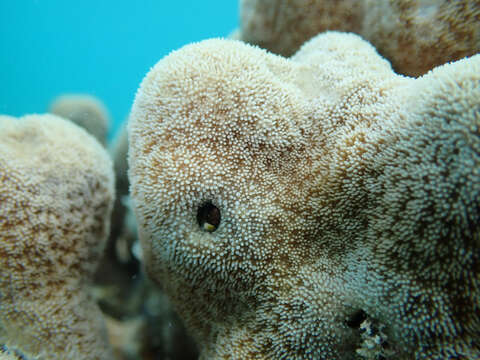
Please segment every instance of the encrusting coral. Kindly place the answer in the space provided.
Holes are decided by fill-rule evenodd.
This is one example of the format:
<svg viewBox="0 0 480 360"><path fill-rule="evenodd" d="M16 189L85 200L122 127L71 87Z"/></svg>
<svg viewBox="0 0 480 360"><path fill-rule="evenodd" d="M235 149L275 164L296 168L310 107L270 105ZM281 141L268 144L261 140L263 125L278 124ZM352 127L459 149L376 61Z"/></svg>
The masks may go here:
<svg viewBox="0 0 480 360"><path fill-rule="evenodd" d="M327 359L390 358L395 359L480 358L480 104L480 55L439 67L418 79L397 76L371 45L354 35L330 32L312 38L289 60L237 41L214 39L187 46L160 61L143 80L132 108L129 126L129 176L147 273L166 290L200 347L201 359Z"/></svg>
<svg viewBox="0 0 480 360"><path fill-rule="evenodd" d="M371 0L298 0L291 1L269 0L242 0L241 5L241 28L235 37L253 44L259 45L271 51L288 57L296 52L304 42L319 33L328 30L338 30L355 32L371 42L383 56L390 60L396 72L412 76L421 75L436 66L480 52L480 0L459 0L455 1L443 0L387 0L383 1Z"/></svg>
<svg viewBox="0 0 480 360"><path fill-rule="evenodd" d="M49 111L51 113L70 120L81 127L85 129L97 139L101 144L105 145L107 140L107 135L109 127L110 118L107 109L101 101L95 97L90 95L76 94L69 94L57 97L50 106Z"/></svg>
<svg viewBox="0 0 480 360"><path fill-rule="evenodd" d="M114 197L114 180L112 164L105 149L90 135L73 123L53 115L32 115L17 119L5 116L0 117L0 344L36 360L69 359L96 359L101 360L112 359L101 312L89 294L88 288L104 247L109 230L110 215Z"/></svg>

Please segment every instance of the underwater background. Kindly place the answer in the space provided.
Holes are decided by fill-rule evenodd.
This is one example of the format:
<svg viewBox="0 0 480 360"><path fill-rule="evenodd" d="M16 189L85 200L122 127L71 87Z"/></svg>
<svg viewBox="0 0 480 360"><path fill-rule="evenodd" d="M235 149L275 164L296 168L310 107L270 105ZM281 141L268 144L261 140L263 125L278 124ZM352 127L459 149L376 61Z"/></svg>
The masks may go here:
<svg viewBox="0 0 480 360"><path fill-rule="evenodd" d="M32 113L45 113L55 97L67 93L85 93L96 96L105 103L111 115L110 139L121 122L126 119L140 81L154 64L171 51L189 43L213 37L224 37L238 27L238 1L220 1L200 2L190 0L179 2L148 0L136 1L97 1L26 0L12 1L2 0L0 4L0 95L0 113L16 116Z"/></svg>

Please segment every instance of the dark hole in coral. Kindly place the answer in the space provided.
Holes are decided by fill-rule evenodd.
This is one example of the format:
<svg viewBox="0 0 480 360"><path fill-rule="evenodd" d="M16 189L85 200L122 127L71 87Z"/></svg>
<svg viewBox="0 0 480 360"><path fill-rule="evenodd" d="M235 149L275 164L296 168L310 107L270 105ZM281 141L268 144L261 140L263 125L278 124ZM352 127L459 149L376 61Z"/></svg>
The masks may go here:
<svg viewBox="0 0 480 360"><path fill-rule="evenodd" d="M213 202L208 201L199 207L197 213L197 221L200 227L205 231L212 232L216 230L220 224L221 218L220 210L216 206L211 203Z"/></svg>
<svg viewBox="0 0 480 360"><path fill-rule="evenodd" d="M354 328L358 329L362 323L362 322L366 320L367 316L367 314L361 309L351 315L346 321L346 325L350 327L350 328Z"/></svg>

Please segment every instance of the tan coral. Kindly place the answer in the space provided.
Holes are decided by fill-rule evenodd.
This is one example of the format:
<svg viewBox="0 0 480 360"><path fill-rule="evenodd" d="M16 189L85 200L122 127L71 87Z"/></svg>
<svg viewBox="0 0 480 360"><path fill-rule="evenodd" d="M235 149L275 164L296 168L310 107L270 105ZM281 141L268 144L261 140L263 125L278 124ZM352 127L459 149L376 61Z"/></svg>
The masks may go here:
<svg viewBox="0 0 480 360"><path fill-rule="evenodd" d="M358 356L429 359L453 356L480 358L478 339L480 335L479 295L480 275L480 137L480 56L443 66L417 80L396 75L370 45L352 34L326 33L308 42L289 60L237 41L211 40L187 46L160 61L144 79L133 104L129 127L131 188L147 270L169 295L200 346L201 359L354 359ZM372 323L381 331L369 338L362 335L362 329Z"/></svg>
<svg viewBox="0 0 480 360"><path fill-rule="evenodd" d="M241 13L240 24L240 31L235 34L235 38L260 46L272 52L285 56L289 56L295 53L305 41L325 30L332 30L358 32L361 27L363 19L363 0L260 0L240 0Z"/></svg>
<svg viewBox="0 0 480 360"><path fill-rule="evenodd" d="M0 116L0 342L36 359L94 359L103 360L112 358L107 341L102 315L89 294L88 287L104 247L109 228L109 218L114 196L112 163L105 150L95 139L77 126L54 115L32 115L17 119Z"/></svg>
<svg viewBox="0 0 480 360"><path fill-rule="evenodd" d="M437 66L448 62L457 60L480 52L480 0L458 0L454 1L444 0L391 0L387 1L365 0L364 22L360 34L374 45L381 54L391 61L394 68L398 72L413 76L422 75Z"/></svg>
<svg viewBox="0 0 480 360"><path fill-rule="evenodd" d="M353 31L369 41L390 61L397 72L412 76L418 76L439 65L475 54L480 51L480 1L476 0L441 1L433 0L340 0L293 0L289 1L279 0L242 0L241 5L241 30L237 37L250 43L259 45L271 51L288 57L296 52L302 44L316 34L328 30Z"/></svg>
<svg viewBox="0 0 480 360"><path fill-rule="evenodd" d="M105 145L107 140L107 135L109 127L110 118L107 110L104 104L97 98L91 95L75 94L69 94L57 97L50 106L49 111L51 113L73 121L76 124L85 129L97 139L101 144Z"/></svg>

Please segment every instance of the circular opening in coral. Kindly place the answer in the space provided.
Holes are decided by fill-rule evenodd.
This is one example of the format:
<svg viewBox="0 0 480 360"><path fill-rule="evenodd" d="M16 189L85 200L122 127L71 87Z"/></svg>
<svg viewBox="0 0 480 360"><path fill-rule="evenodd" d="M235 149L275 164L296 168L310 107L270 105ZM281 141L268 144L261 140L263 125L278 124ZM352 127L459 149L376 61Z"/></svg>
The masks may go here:
<svg viewBox="0 0 480 360"><path fill-rule="evenodd" d="M349 317L346 321L347 326L351 328L356 328L358 329L364 320L365 321L367 318L367 314L361 309L359 309Z"/></svg>
<svg viewBox="0 0 480 360"><path fill-rule="evenodd" d="M212 232L216 230L220 226L221 217L220 210L216 206L211 203L213 202L208 201L199 207L197 213L197 221L201 229L205 231Z"/></svg>

